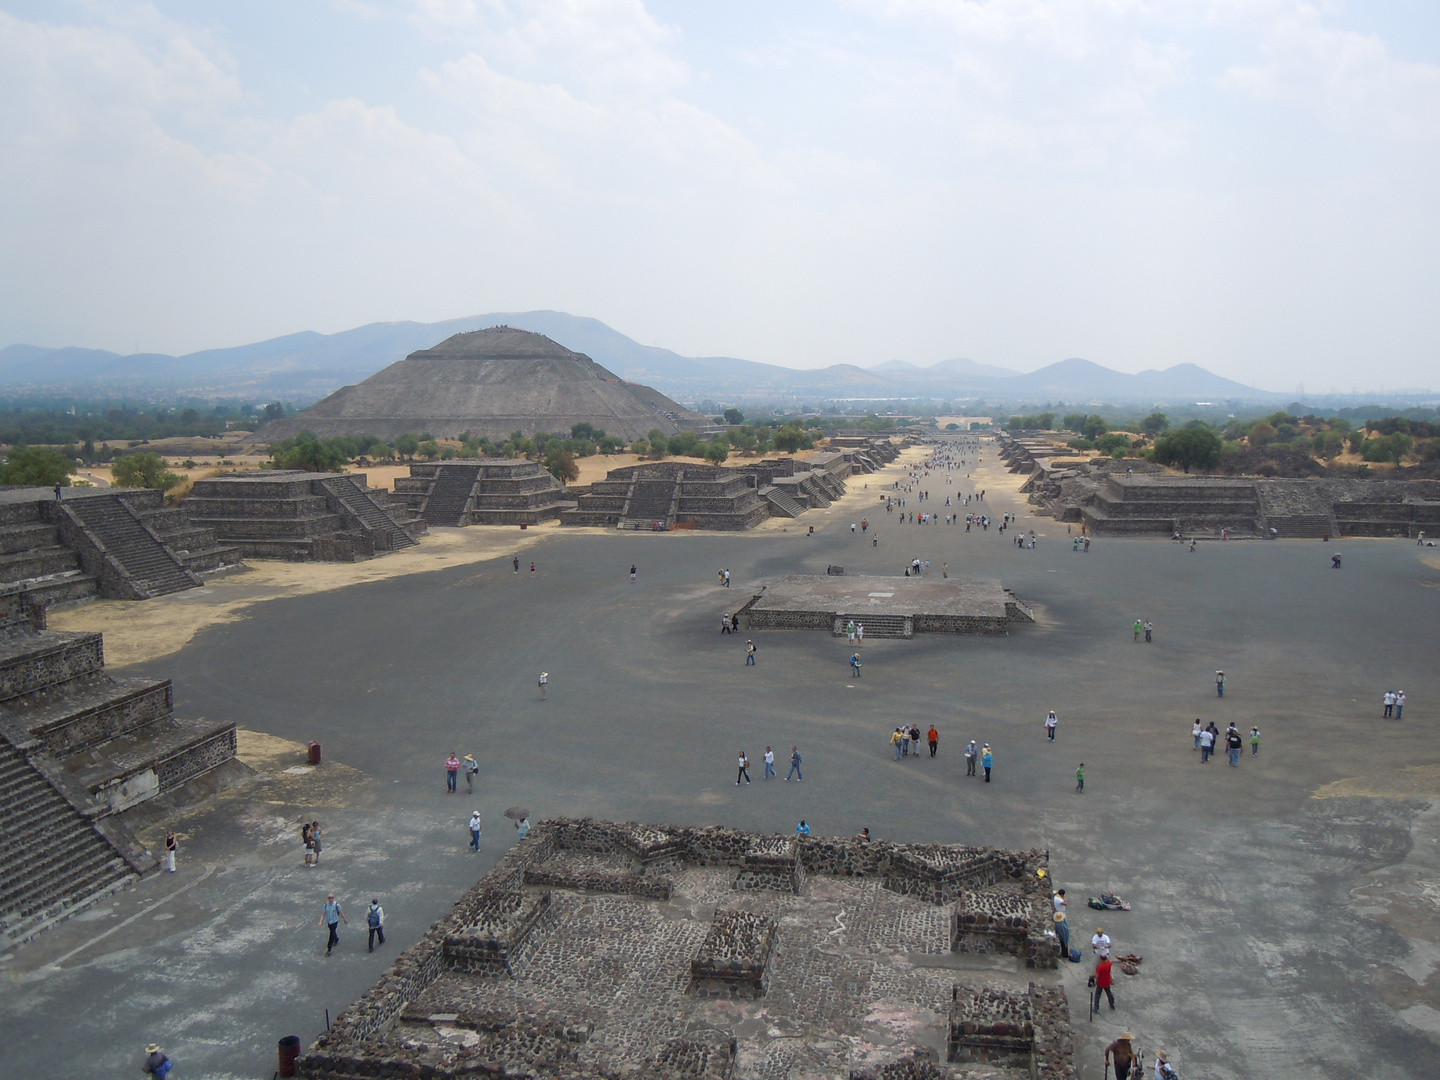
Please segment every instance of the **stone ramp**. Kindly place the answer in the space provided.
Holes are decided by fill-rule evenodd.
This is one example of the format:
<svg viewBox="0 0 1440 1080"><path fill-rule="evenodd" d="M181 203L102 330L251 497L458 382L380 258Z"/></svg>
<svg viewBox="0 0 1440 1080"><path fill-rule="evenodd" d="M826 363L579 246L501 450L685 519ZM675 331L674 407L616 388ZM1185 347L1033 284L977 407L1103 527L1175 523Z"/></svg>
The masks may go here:
<svg viewBox="0 0 1440 1080"><path fill-rule="evenodd" d="M122 589L127 584L137 599L146 599L194 588L203 584L157 536L144 526L134 511L119 496L101 497L94 496L54 504L56 515L68 515L83 528L101 560L112 564L118 571Z"/></svg>
<svg viewBox="0 0 1440 1080"><path fill-rule="evenodd" d="M436 526L461 526L467 524L466 513L480 474L480 466L451 466L437 469L421 512L428 524Z"/></svg>

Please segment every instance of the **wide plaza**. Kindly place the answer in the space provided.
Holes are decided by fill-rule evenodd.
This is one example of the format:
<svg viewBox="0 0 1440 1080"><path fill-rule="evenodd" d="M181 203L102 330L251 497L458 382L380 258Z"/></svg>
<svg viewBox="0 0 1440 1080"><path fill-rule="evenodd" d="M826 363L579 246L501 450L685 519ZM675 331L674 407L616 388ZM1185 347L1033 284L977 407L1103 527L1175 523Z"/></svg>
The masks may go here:
<svg viewBox="0 0 1440 1080"><path fill-rule="evenodd" d="M143 1045L159 1041L176 1061L176 1076L270 1077L280 1036L315 1037L517 840L503 810L791 833L803 817L815 834L1048 849L1056 885L1067 889L1076 940L1103 926L1120 952L1144 956L1138 975L1117 977L1117 1010L1087 1021L1084 965L1064 965L1081 1077L1100 1078L1102 1046L1128 1027L1147 1051L1164 1045L1187 1077L1430 1077L1440 1028L1440 753L1434 748L1440 563L1412 543L1395 540L1200 543L1198 550L1156 539L1099 539L1078 553L1064 524L1033 517L989 447L980 465L906 481L916 449L878 474L852 478L847 499L798 521L737 535L543 530L526 537L519 574L503 546L487 559L254 604L198 633L182 649L117 670L174 680L177 713L241 725L241 752L263 777L173 822L185 838L177 875L161 874L1 957L0 1016L15 1074L122 1075L138 1068ZM1034 609L1037 622L1012 624L1009 635L865 639L862 678L852 678L847 640L819 631L719 632L720 616L737 610L768 581L842 565L848 574L899 576L916 557L953 576L999 580ZM910 486L905 512L1016 514L1037 547L1022 550L996 528L901 524L882 499L895 479ZM1259 756L1200 764L1189 733L1195 717L1263 732ZM893 760L889 734L901 723L939 729L939 755ZM444 760L452 749L481 763L476 794L446 794ZM332 891L350 918L335 956L326 957L319 910ZM994 747L994 782L966 777L961 748L972 738ZM298 842L301 818L325 824L323 865L306 869ZM804 782L760 779L767 744L782 762L800 748ZM363 911L373 895L386 907L388 944L367 954ZM1105 889L1125 896L1131 912L1090 912L1083 901ZM326 762L314 772L293 771L308 740L321 742ZM1381 694L1406 689L1404 719L1381 720ZM480 854L471 854L466 822L473 807L486 819ZM946 507L945 498L983 488L986 502ZM738 751L753 761L751 784L735 786ZM1154 623L1154 642L1132 640L1136 618ZM1060 715L1057 740L1044 737L1048 709ZM1214 670L1227 672L1226 697L1215 697ZM746 638L756 641L757 664L745 665ZM105 627L112 657L124 631Z"/></svg>

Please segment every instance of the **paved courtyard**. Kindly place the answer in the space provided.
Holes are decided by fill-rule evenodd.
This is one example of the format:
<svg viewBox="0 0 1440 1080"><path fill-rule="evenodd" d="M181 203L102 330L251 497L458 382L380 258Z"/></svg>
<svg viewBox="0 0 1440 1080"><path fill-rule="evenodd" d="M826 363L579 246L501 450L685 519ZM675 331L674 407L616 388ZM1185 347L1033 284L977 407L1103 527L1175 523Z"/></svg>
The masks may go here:
<svg viewBox="0 0 1440 1080"><path fill-rule="evenodd" d="M254 605L240 619L203 631L182 651L123 671L174 680L177 714L238 722L266 779L181 820L181 872L157 877L0 958L0 1017L15 1075L128 1075L154 1040L177 1059L175 1077L270 1077L281 1035L311 1040L515 841L502 810L792 832L802 816L817 833L1047 849L1080 939L1102 924L1120 950L1145 957L1137 977L1118 976L1118 1011L1086 1021L1083 964L1066 968L1083 1077L1101 1077L1100 1048L1126 1026L1146 1049L1167 1046L1186 1077L1432 1077L1440 1031L1440 756L1434 744L1440 573L1414 545L1392 540L1205 543L1195 552L1159 539L1101 539L1074 553L1062 523L1033 518L991 459L976 480L928 481L936 514L946 494L987 486L991 515L1014 509L1041 536L1036 550L1018 550L1005 534L899 524L879 506L880 489L898 470L850 482L869 484L879 545L850 533L848 511L750 535L564 533L525 549L520 575L506 558ZM817 631L719 634L719 616L740 607L764 581L841 564L850 573L900 575L912 557L1006 584L1037 614L1006 637L929 636L865 642L863 679L850 679L847 641ZM1263 729L1261 755L1200 765L1189 735L1194 718ZM940 729L939 756L893 761L888 734L902 721ZM477 794L446 795L442 762L452 748L482 762ZM325 957L319 906L333 890L351 919L335 956ZM966 777L960 750L971 737L995 747L993 783ZM805 781L759 780L766 744L783 760L799 745ZM298 846L301 817L325 823L324 865L306 870ZM372 895L387 909L389 943L367 955L362 913ZM314 773L285 774L307 739L322 742L327 763ZM1124 895L1132 912L1089 912L1083 898L1106 888ZM1393 686L1408 691L1404 720L1380 720L1380 695ZM465 822L474 806L486 817L481 854L470 854ZM755 761L753 785L734 786L738 750ZM1131 640L1136 617L1155 623L1154 643ZM1061 717L1056 742L1046 741L1042 719L1052 707ZM757 666L744 666L745 638L758 643ZM1223 701L1213 691L1215 668L1229 676ZM535 688L539 671L551 673L546 702ZM1084 761L1087 789L1075 792L1075 766Z"/></svg>

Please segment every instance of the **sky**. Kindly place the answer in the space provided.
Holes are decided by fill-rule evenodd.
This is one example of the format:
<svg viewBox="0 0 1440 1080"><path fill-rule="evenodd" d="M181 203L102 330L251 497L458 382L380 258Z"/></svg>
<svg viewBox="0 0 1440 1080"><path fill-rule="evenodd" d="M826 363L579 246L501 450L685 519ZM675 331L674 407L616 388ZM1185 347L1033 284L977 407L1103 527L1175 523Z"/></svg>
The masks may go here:
<svg viewBox="0 0 1440 1080"><path fill-rule="evenodd" d="M1075 355L1127 372L1188 362L1269 390L1341 391L1440 386L1440 6L1432 0L733 0L248 0L244 3L0 0L0 342L178 353L374 322L549 308L597 318L647 345L803 367L964 358L1026 371Z"/></svg>

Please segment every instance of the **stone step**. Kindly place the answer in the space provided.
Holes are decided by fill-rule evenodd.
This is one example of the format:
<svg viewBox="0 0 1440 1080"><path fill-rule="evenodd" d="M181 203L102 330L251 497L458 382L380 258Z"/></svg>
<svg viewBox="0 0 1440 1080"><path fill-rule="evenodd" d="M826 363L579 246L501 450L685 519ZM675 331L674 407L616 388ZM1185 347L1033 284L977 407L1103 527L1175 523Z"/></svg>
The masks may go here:
<svg viewBox="0 0 1440 1080"><path fill-rule="evenodd" d="M67 507L100 541L126 574L146 593L152 596L164 595L196 587L200 583L168 549L143 526L135 513L118 498L91 497L72 501Z"/></svg>
<svg viewBox="0 0 1440 1080"><path fill-rule="evenodd" d="M363 529L374 535L376 550L388 550L415 546L416 542L403 528L368 492L364 490L350 477L336 477L322 481L322 486L334 496L340 505L359 522Z"/></svg>
<svg viewBox="0 0 1440 1080"><path fill-rule="evenodd" d="M103 666L102 635L41 631L36 633L0 639L0 702L100 670Z"/></svg>
<svg viewBox="0 0 1440 1080"><path fill-rule="evenodd" d="M36 521L0 527L0 553L6 554L58 546L57 530L54 525L40 522Z"/></svg>
<svg viewBox="0 0 1440 1080"><path fill-rule="evenodd" d="M74 552L56 543L45 547L9 552L0 555L0 582L17 582L36 579L68 571L79 571L79 562Z"/></svg>
<svg viewBox="0 0 1440 1080"><path fill-rule="evenodd" d="M69 682L57 690L44 690L12 700L6 706L7 715L32 736L41 740L50 753L61 756L98 745L132 730L141 728L171 714L173 707L172 687L168 681L154 682L138 679L114 679L96 674Z"/></svg>
<svg viewBox="0 0 1440 1080"><path fill-rule="evenodd" d="M759 490L759 495L766 500L775 515L791 518L796 518L805 512L806 508L798 503L787 494L772 485Z"/></svg>

